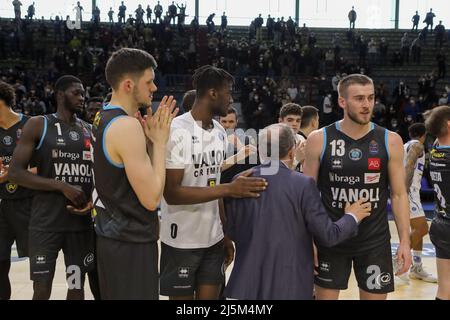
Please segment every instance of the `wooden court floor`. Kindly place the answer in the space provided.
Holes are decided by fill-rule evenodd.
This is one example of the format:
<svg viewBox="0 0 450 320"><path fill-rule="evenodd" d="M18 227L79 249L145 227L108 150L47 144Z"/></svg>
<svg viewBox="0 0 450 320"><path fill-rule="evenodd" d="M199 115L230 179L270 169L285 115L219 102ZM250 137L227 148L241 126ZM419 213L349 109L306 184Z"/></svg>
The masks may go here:
<svg viewBox="0 0 450 320"><path fill-rule="evenodd" d="M27 300L31 299L33 292L32 287L32 283L29 279L29 263L27 259L21 260L14 259L15 252L13 252L13 262L11 268L10 277L12 284L12 300ZM411 280L409 285L396 286L396 291L388 295L388 299L399 300L434 300L437 288L437 284L432 284L416 280ZM65 299L67 289L64 272L64 262L61 254L58 259L56 271L51 298L53 300L58 300ZM436 275L436 270L435 259L433 253L434 248L430 244L428 236L424 240L424 244L427 248L425 257L423 257L423 262L426 269ZM341 292L340 299L353 300L359 299L359 293L353 272L349 284L349 289ZM391 242L393 245L398 244L398 237L396 231L394 221L389 221L392 237ZM93 298L86 281L86 299L93 299ZM227 277L229 277L232 266L227 271ZM168 298L161 296L160 299L166 300Z"/></svg>

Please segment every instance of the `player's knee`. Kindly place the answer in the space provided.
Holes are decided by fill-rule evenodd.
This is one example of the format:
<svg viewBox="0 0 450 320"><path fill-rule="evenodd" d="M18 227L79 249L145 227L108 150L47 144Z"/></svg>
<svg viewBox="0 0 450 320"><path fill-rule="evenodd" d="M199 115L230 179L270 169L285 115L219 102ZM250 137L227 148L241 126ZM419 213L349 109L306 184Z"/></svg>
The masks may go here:
<svg viewBox="0 0 450 320"><path fill-rule="evenodd" d="M51 282L43 281L35 281L33 284L34 295L33 296L33 300L46 300L50 299L51 293L51 289L52 284Z"/></svg>

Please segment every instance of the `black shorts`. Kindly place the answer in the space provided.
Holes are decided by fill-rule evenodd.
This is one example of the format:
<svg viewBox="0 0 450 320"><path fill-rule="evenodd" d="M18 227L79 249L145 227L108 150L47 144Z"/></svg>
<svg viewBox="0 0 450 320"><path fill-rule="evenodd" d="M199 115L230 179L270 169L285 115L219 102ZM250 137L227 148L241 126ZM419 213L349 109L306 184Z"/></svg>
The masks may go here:
<svg viewBox="0 0 450 320"><path fill-rule="evenodd" d="M158 285L158 251L157 242L139 243L125 242L103 237L97 235L97 267L99 279L100 295L102 300L159 300Z"/></svg>
<svg viewBox="0 0 450 320"><path fill-rule="evenodd" d="M19 257L28 257L28 228L30 217L32 198L29 198L9 200L5 199L0 201L0 261L10 260L11 256L11 248L15 240L18 254Z"/></svg>
<svg viewBox="0 0 450 320"><path fill-rule="evenodd" d="M435 247L436 251L436 257L442 259L450 259L450 220L443 217L439 214L436 214L431 224L429 232L431 242L432 242Z"/></svg>
<svg viewBox="0 0 450 320"><path fill-rule="evenodd" d="M180 249L169 246L161 242L161 257L160 266L161 270L160 283L160 291L161 295L170 296L189 296L193 295L197 287L203 284L218 285L222 285L225 277L224 268L225 251L224 248L224 240L208 248L196 249Z"/></svg>
<svg viewBox="0 0 450 320"><path fill-rule="evenodd" d="M29 234L30 256L30 277L32 281L52 281L54 276L57 258L60 250L63 250L65 264L68 275L73 273L78 270L82 276L93 269L95 265L94 256L93 239L94 235L92 230L76 232L46 232L30 230Z"/></svg>
<svg viewBox="0 0 450 320"><path fill-rule="evenodd" d="M347 289L353 261L355 275L359 288L369 293L380 294L388 293L394 291L393 271L391 246L389 241L384 244L360 255L355 256L348 254L337 252L331 248L318 248L318 254L319 266L318 270L319 274L315 276L315 284L323 288L339 290L343 290Z"/></svg>

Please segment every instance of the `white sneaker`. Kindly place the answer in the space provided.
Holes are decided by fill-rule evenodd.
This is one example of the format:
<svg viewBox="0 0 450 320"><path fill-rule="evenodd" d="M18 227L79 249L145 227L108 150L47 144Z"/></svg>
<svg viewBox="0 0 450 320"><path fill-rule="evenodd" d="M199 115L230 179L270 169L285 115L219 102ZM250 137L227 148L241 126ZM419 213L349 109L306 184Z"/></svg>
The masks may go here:
<svg viewBox="0 0 450 320"><path fill-rule="evenodd" d="M423 281L433 283L437 283L437 278L431 274L426 271L423 266L422 263L420 264L411 266L409 277L412 279L422 280Z"/></svg>
<svg viewBox="0 0 450 320"><path fill-rule="evenodd" d="M394 276L394 281L395 285L401 286L404 285L409 285L410 283L408 276L408 274L407 272L398 276Z"/></svg>

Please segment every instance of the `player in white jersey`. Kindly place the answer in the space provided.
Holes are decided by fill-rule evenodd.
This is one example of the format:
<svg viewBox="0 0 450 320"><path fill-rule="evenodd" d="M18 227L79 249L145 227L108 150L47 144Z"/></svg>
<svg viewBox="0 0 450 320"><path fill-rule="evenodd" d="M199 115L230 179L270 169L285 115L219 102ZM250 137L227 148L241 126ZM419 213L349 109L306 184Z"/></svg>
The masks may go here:
<svg viewBox="0 0 450 320"><path fill-rule="evenodd" d="M428 234L428 226L423 208L421 203L420 194L421 184L425 162L424 142L426 137L426 131L424 123L417 123L410 126L408 130L409 134L411 140L404 144L404 151L405 157L404 162L406 173L406 186L409 191L410 214L411 236L411 247L413 251L413 263L410 269L409 278L416 279L436 283L438 279L424 269L421 258L423 245L423 237ZM404 284L408 283L408 279L405 273L397 279L397 284Z"/></svg>
<svg viewBox="0 0 450 320"><path fill-rule="evenodd" d="M260 192L266 188L265 179L248 177L250 172L226 184L220 184L221 170L226 155L227 141L225 130L217 121L213 120L213 116L226 116L228 108L233 100L231 96L233 77L224 70L210 66L205 66L198 69L193 76L193 84L196 91L196 97L192 110L176 118L172 123L166 160L166 183L162 205L161 229L160 236L161 240L160 293L172 299L194 299L204 300L217 299L224 279L224 268L233 260L234 250L231 240L224 238L223 227L223 205L218 201L225 197L258 197Z"/></svg>

